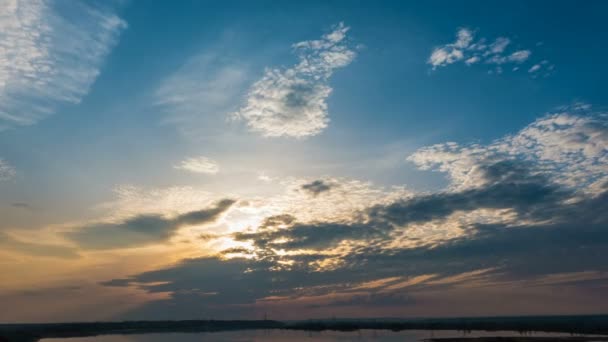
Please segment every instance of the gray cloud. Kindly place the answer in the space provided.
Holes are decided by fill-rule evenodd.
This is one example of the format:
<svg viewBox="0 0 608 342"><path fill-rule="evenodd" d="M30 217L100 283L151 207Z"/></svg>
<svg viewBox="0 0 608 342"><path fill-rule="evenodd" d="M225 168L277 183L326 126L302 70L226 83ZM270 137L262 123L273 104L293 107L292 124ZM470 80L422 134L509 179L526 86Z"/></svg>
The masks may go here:
<svg viewBox="0 0 608 342"><path fill-rule="evenodd" d="M74 231L65 234L67 238L73 241L83 248L88 249L108 249L132 247L161 242L167 240L178 229L183 226L202 224L212 222L217 219L220 215L230 208L235 201L229 199L225 199L217 203L214 207L185 213L173 218L166 218L160 215L141 215L133 217L117 223L102 223L81 227Z"/></svg>
<svg viewBox="0 0 608 342"><path fill-rule="evenodd" d="M301 185L301 189L315 196L328 191L333 187L333 185L322 180L316 180L306 184Z"/></svg>

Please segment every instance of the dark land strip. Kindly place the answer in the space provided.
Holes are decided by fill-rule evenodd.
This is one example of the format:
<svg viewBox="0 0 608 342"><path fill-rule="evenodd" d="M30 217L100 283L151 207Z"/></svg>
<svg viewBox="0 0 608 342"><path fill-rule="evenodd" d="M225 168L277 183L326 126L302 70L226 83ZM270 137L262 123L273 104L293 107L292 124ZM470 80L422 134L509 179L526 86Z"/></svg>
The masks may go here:
<svg viewBox="0 0 608 342"><path fill-rule="evenodd" d="M69 323L27 324L0 324L0 342L32 342L44 338L61 338L106 335L160 333L187 333L266 329L281 329L311 331L353 331L368 329L400 331L405 330L422 330L499 331L542 332L569 333L573 335L607 335L606 337L596 337L574 336L566 338L523 337L443 338L431 339L427 341L460 342L492 342L497 341L508 342L557 341L608 341L608 314L590 316L538 316L516 317L441 318L431 319L341 319L296 321L250 320L201 320L155 321L97 322Z"/></svg>

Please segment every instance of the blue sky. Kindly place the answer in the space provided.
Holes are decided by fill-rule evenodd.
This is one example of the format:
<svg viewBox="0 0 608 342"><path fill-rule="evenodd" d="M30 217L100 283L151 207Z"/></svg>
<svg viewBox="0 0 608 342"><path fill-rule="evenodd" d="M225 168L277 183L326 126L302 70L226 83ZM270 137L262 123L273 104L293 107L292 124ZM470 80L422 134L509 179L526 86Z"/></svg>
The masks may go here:
<svg viewBox="0 0 608 342"><path fill-rule="evenodd" d="M482 274L486 282L547 281L545 291L559 286L538 277L604 279L606 263L589 264L588 255L572 254L573 264L561 269L542 263L531 277L518 262L521 250L508 252L485 265L448 248L457 244L494 243L524 245L519 235L485 234L486 225L523 228L531 236L546 229L567 230L564 216L545 217L542 212L575 212L585 216L590 235L607 236L601 228L605 218L590 215L587 205L605 205L606 157L606 44L608 33L603 27L604 2L543 1L373 2L358 1L282 2L269 1L88 2L6 0L0 11L0 167L0 243L7 251L0 271L13 272L16 280L0 289L0 295L15 301L28 301L16 288L35 288L51 298L67 284L76 284L83 293L101 287L105 296L137 296L128 308L108 308L105 317L152 317L164 303L175 301L186 318L190 310L179 295L189 286L179 276L181 270L226 261L237 273L248 267L261 270L250 280L260 285L258 296L243 299L252 310L225 314L250 317L273 296L262 290L274 270L297 280L308 272L326 272L328 279L309 286L341 286L340 296L361 297L360 288L385 294L367 283L393 285L406 278L420 279L422 298L433 298L435 283L458 275L474 284ZM364 254L357 243L379 244L389 236L402 244L374 252L374 257L398 250L407 264L415 248L428 253L428 269L404 269L365 277L345 266ZM79 316L87 305L76 301L70 311L56 303L38 317L25 312L0 317L5 320L46 320L56 310ZM387 308L368 302L378 315L395 314L455 315L448 310ZM541 299L536 303L495 313L479 303L469 314L540 313ZM297 294L289 285L278 292L306 301L319 300L340 312L323 293ZM607 302L597 301L585 284L568 290L595 304L589 311L605 311ZM304 241L314 241L313 232L334 242L323 246L333 257L323 257ZM446 269L433 265L446 262L432 252L443 247L461 267ZM266 236L269 217L294 217L270 228L288 231ZM161 290L140 285L146 281L176 284ZM504 184L523 186L521 194L502 193ZM23 266L46 270L37 275L19 275ZM307 315L327 315L310 303ZM122 258L128 261L118 272L111 267ZM288 256L307 254L314 263ZM115 278L121 286L99 286ZM284 241L284 249L272 245L272 239ZM497 201L493 191L513 200ZM467 298L471 294L457 292L453 298ZM562 250L575 250L582 245L566 245ZM511 290L513 298L530 294ZM196 221L187 214L206 213ZM606 251L606 245L597 245L594 252ZM224 304L220 294L212 305ZM498 289L488 284L488 295Z"/></svg>

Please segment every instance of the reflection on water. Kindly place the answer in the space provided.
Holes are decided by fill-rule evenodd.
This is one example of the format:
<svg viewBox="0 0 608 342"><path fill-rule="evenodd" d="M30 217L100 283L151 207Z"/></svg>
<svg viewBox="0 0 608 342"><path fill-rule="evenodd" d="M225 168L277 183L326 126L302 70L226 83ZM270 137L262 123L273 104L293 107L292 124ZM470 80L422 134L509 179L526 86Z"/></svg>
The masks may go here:
<svg viewBox="0 0 608 342"><path fill-rule="evenodd" d="M128 335L115 335L81 338L57 339L46 339L42 342L164 342L198 342L205 341L234 342L281 341L299 342L304 341L320 341L324 342L345 341L379 341L383 342L396 341L410 342L419 341L432 337L461 337L466 335L461 331L432 331L412 330L396 332L384 330L364 330L352 332L345 332L327 331L319 332L276 330L244 330L240 331L217 332L211 333L175 333ZM495 336L520 336L517 332L502 331L494 332L474 331L466 334L467 337ZM549 337L568 336L568 334L550 333L534 333L533 336L545 336Z"/></svg>

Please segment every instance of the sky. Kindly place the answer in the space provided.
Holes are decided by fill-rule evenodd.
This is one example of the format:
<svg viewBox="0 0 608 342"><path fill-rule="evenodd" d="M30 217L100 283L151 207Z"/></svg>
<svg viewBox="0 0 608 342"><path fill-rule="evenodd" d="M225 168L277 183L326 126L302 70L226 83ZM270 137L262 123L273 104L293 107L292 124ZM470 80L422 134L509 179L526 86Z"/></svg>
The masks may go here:
<svg viewBox="0 0 608 342"><path fill-rule="evenodd" d="M0 311L1 322L49 322L83 320L244 318L299 319L334 317L428 317L607 313L608 305L608 121L606 1L318 1L296 2L262 1L128 1L0 0L0 303L13 309Z"/></svg>

